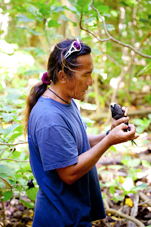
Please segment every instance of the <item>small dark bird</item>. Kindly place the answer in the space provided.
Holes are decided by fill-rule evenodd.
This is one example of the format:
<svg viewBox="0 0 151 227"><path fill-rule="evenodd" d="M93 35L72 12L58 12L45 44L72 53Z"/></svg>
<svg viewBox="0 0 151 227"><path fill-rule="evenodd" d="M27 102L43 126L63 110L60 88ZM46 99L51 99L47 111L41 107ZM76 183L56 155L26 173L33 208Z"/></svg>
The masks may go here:
<svg viewBox="0 0 151 227"><path fill-rule="evenodd" d="M29 180L28 179L27 187L28 185L28 189L35 187L34 186L33 179Z"/></svg>
<svg viewBox="0 0 151 227"><path fill-rule="evenodd" d="M111 107L112 119L113 117L116 121L117 120L121 118L126 116L124 116L124 111L123 111L121 106L115 103L111 103ZM125 121L125 123L128 127L129 128L125 129L125 131L129 130L130 132L130 128L127 121L126 123ZM137 146L137 145L134 140L130 141Z"/></svg>

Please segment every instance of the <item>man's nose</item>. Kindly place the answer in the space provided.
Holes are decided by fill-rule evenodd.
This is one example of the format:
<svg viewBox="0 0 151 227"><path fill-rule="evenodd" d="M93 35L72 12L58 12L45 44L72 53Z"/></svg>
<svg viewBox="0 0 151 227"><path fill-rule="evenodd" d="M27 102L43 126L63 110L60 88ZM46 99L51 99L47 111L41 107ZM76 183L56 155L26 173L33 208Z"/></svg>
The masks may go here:
<svg viewBox="0 0 151 227"><path fill-rule="evenodd" d="M94 83L93 82L92 76L90 76L87 82L87 85L90 86Z"/></svg>

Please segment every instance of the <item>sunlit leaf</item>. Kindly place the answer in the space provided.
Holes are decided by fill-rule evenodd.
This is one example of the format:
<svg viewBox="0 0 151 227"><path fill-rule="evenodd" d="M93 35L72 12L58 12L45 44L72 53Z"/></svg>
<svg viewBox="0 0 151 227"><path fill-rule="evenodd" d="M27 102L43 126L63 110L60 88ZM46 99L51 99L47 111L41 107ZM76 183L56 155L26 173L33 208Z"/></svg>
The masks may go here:
<svg viewBox="0 0 151 227"><path fill-rule="evenodd" d="M109 6L105 5L101 5L97 7L97 9L100 13L101 14L106 12L107 14L109 11Z"/></svg>
<svg viewBox="0 0 151 227"><path fill-rule="evenodd" d="M20 198L20 202L28 208L34 208L34 203L32 202L30 203L21 199Z"/></svg>
<svg viewBox="0 0 151 227"><path fill-rule="evenodd" d="M128 177L127 177L122 185L124 190L127 191L129 191L134 187L134 183L132 178Z"/></svg>
<svg viewBox="0 0 151 227"><path fill-rule="evenodd" d="M151 165L148 161L144 160L142 160L142 165L147 168L150 168L151 166Z"/></svg>
<svg viewBox="0 0 151 227"><path fill-rule="evenodd" d="M39 69L35 70L29 70L24 72L25 75L28 76L35 74L38 74L46 72L47 71L42 69Z"/></svg>
<svg viewBox="0 0 151 227"><path fill-rule="evenodd" d="M110 188L109 186L109 192L112 194L116 193L115 192L115 187L111 186Z"/></svg>
<svg viewBox="0 0 151 227"><path fill-rule="evenodd" d="M87 103L81 102L80 101L80 105L82 109L92 110L96 110L97 106L94 104Z"/></svg>
<svg viewBox="0 0 151 227"><path fill-rule="evenodd" d="M108 168L110 169L114 169L118 170L124 167L120 165L109 165Z"/></svg>
<svg viewBox="0 0 151 227"><path fill-rule="evenodd" d="M92 126L93 125L95 121L93 121L88 118L82 117L83 121L89 126Z"/></svg>
<svg viewBox="0 0 151 227"><path fill-rule="evenodd" d="M85 7L89 5L92 1L93 0L84 0L80 1L82 0L77 0L77 5L80 7Z"/></svg>
<svg viewBox="0 0 151 227"><path fill-rule="evenodd" d="M13 120L13 118L14 114L12 113L2 113L2 117L5 122L9 122Z"/></svg>
<svg viewBox="0 0 151 227"><path fill-rule="evenodd" d="M10 200L13 196L13 192L11 191L5 191L7 192L3 192L2 195L2 201L6 201Z"/></svg>
<svg viewBox="0 0 151 227"><path fill-rule="evenodd" d="M61 23L57 21L52 19L53 20L49 20L48 25L48 27L59 27Z"/></svg>
<svg viewBox="0 0 151 227"><path fill-rule="evenodd" d="M101 55L103 53L98 49L91 48L92 52L93 53L97 55Z"/></svg>
<svg viewBox="0 0 151 227"><path fill-rule="evenodd" d="M3 135L6 136L9 134L10 137L13 133L14 131L14 130L18 128L20 125L19 124L16 124L12 125L4 129L3 130Z"/></svg>
<svg viewBox="0 0 151 227"><path fill-rule="evenodd" d="M103 71L104 70L100 69L94 68L93 71L93 73L101 74Z"/></svg>
<svg viewBox="0 0 151 227"><path fill-rule="evenodd" d="M40 35L41 35L41 33L32 29L31 29L29 30L28 31L28 32L34 34L35 36Z"/></svg>
<svg viewBox="0 0 151 227"><path fill-rule="evenodd" d="M149 186L145 183L142 183L142 184L135 187L133 189L137 191L138 190L143 190L147 188Z"/></svg>
<svg viewBox="0 0 151 227"><path fill-rule="evenodd" d="M18 21L27 22L25 23L29 22L33 22L34 20L27 17L28 16L22 15L18 15L17 17Z"/></svg>
<svg viewBox="0 0 151 227"><path fill-rule="evenodd" d="M36 195L38 191L38 188L34 187L32 188L31 188L26 191L27 195L28 196L30 200L35 201L36 199Z"/></svg>
<svg viewBox="0 0 151 227"><path fill-rule="evenodd" d="M114 26L110 24L105 25L107 26L107 30L110 31L111 31L115 30Z"/></svg>

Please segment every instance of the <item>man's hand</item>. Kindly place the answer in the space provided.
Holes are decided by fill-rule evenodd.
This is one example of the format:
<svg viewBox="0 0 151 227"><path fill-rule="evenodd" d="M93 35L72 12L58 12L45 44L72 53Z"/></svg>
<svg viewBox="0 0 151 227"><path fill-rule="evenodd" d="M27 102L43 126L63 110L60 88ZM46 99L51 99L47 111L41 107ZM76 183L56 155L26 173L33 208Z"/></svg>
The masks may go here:
<svg viewBox="0 0 151 227"><path fill-rule="evenodd" d="M133 125L128 124L129 118L127 116L127 108L123 107L123 108L119 105L115 103L112 103L111 106L112 119L112 123L111 130L114 129L114 128L122 123L125 123L126 127L125 126L124 132L125 132L133 130L130 128L133 128ZM136 145L135 141L133 141L133 139L130 140ZM134 136L134 138L138 138L138 136Z"/></svg>
<svg viewBox="0 0 151 227"><path fill-rule="evenodd" d="M110 132L108 135L108 139L110 146L121 143L126 142L129 140L133 140L137 138L139 136L135 136L135 134L136 130L134 125L133 124L129 124L130 131L125 132L124 130L125 130L129 127L124 123L122 123L118 125L114 128Z"/></svg>

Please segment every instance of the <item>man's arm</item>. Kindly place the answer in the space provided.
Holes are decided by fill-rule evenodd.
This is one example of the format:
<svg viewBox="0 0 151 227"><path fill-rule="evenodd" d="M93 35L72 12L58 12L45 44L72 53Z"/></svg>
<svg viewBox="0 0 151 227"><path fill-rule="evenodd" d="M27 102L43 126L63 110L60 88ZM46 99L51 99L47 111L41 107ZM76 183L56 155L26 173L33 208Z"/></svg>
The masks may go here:
<svg viewBox="0 0 151 227"><path fill-rule="evenodd" d="M102 133L97 135L92 135L88 134L88 136L87 134L88 138L91 148L101 141L106 135L106 133ZM121 118L117 120L112 119L112 121L111 130L116 127L116 126L129 120L129 119L128 117L124 117L122 118Z"/></svg>
<svg viewBox="0 0 151 227"><path fill-rule="evenodd" d="M93 135L88 134L88 136L87 134L88 138L90 145L91 148L100 142L106 135L106 133L101 133L103 134Z"/></svg>
<svg viewBox="0 0 151 227"><path fill-rule="evenodd" d="M63 168L56 169L57 172L62 180L66 183L70 185L90 171L100 158L103 154L106 150L107 151L110 146L120 143L135 139L135 127L132 125L130 125L131 130L127 132L124 132L124 129L127 129L127 125L123 123L112 129L110 133L106 136L98 143L89 150L85 152L78 156L78 160L76 164Z"/></svg>

